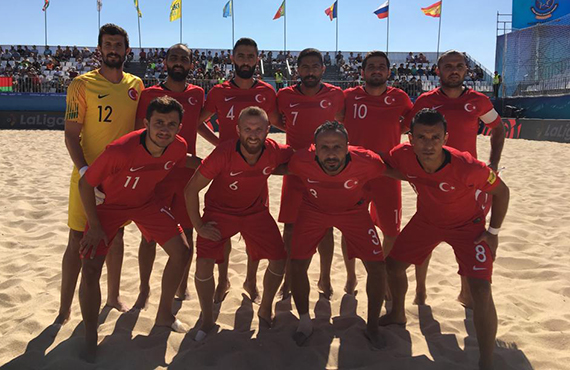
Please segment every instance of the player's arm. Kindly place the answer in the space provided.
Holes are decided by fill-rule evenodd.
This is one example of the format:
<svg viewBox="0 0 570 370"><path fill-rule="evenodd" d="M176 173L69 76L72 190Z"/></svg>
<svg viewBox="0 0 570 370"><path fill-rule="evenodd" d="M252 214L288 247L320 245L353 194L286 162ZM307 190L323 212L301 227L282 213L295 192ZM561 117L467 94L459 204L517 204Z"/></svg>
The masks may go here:
<svg viewBox="0 0 570 370"><path fill-rule="evenodd" d="M83 150L80 143L80 136L83 126L82 124L74 121L65 120L65 143L71 158L76 168L80 170L87 166L88 166L84 156ZM86 169L80 172L82 175Z"/></svg>
<svg viewBox="0 0 570 370"><path fill-rule="evenodd" d="M209 185L212 180L207 178L200 173L200 171L196 171L191 180L189 181L184 190L186 206L188 211L189 216L196 231L201 237L215 241L219 241L221 238L221 234L219 230L213 226L217 223L213 222L203 223L199 212L200 206L199 194L202 189Z"/></svg>
<svg viewBox="0 0 570 370"><path fill-rule="evenodd" d="M507 212L510 196L510 191L506 184L498 178L499 184L487 193L492 195L492 200L491 217L488 229L481 234L475 241L475 243L479 243L483 241L487 242L492 252L493 261L495 259L498 246L498 232L501 227Z"/></svg>
<svg viewBox="0 0 570 370"><path fill-rule="evenodd" d="M275 127L284 132L286 132L286 127L283 121L282 115L281 115L277 109L273 111L268 115L268 116L270 124Z"/></svg>
<svg viewBox="0 0 570 370"><path fill-rule="evenodd" d="M275 168L272 173L272 174L277 175L289 175L290 173L288 169L288 163L283 163Z"/></svg>
<svg viewBox="0 0 570 370"><path fill-rule="evenodd" d="M185 167L188 168L196 170L201 164L202 163L202 159L201 158L194 155L192 155L188 153L186 157L186 162Z"/></svg>
<svg viewBox="0 0 570 370"><path fill-rule="evenodd" d="M394 179L399 180L407 181L407 178L399 171L391 167L387 164L386 165L386 169L383 174L383 175Z"/></svg>
<svg viewBox="0 0 570 370"><path fill-rule="evenodd" d="M491 139L490 137L491 150L489 162L489 167L490 167L497 172L505 140L505 130L504 126L501 121L499 124L494 127L491 131ZM500 120L500 116L498 119Z"/></svg>
<svg viewBox="0 0 570 370"><path fill-rule="evenodd" d="M219 144L219 139L212 130L208 126L206 122L214 113L205 108L202 108L198 121L198 125L197 132L206 140L213 145L216 146Z"/></svg>
<svg viewBox="0 0 570 370"><path fill-rule="evenodd" d="M91 251L89 258L94 259L96 252L96 250L102 239L108 246L109 241L102 227L96 211L96 201L94 191L94 187L87 180L84 175L79 181L79 189L80 195L87 218L89 226L89 230L85 234L80 242L80 247L79 251L85 258L90 249Z"/></svg>

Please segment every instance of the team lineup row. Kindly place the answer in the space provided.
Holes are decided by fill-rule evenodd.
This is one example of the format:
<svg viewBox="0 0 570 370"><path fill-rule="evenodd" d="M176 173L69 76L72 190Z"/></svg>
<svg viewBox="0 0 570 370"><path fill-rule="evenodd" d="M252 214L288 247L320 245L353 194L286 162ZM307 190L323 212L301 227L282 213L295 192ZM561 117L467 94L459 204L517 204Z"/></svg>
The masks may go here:
<svg viewBox="0 0 570 370"><path fill-rule="evenodd" d="M463 54L455 51L444 53L437 62L441 87L418 98L414 105L402 90L386 87L390 63L383 52L369 52L363 62L362 75L365 85L344 91L320 81L325 69L320 51L306 48L298 57L299 84L278 91L252 77L258 60L258 47L252 39L240 38L232 50L235 78L213 88L205 99L203 89L185 83L190 66L189 49L181 43L169 48L166 59L168 77L164 83L143 90L141 79L121 71L129 47L127 34L121 27L109 24L101 27L98 44L103 60L102 68L77 77L68 89L65 138L74 166L70 188L69 215L70 238L63 260L60 312L55 323L64 324L69 318L75 286L81 270L80 304L86 330L86 358L94 362L97 344L97 321L101 300L99 281L104 261L108 269L108 305L125 312L127 308L118 297L123 249L122 227L132 220L144 234L139 249L141 284L134 310L147 306L156 242L162 246L169 257L164 273L156 324L185 332L184 325L171 313L174 296L185 299L193 247L193 228L198 233L195 283L201 309L201 325L194 339L203 341L215 326L212 304L222 301L230 286L227 277L231 235L242 234L249 255L244 287L253 301L259 301L260 324L271 327L275 293L287 299L291 291L299 314L299 325L293 339L302 346L312 333L307 272L313 254L318 250L322 261L318 288L329 298L332 294L330 275L334 244L332 227L341 230L343 251L347 272L346 292L353 295L357 282L353 258L361 258L367 270L368 318L365 334L373 347L382 348L385 344L378 326L406 323L404 299L407 288L406 267L415 263L418 283L415 304L426 303L425 278L431 252L442 240L453 246L462 279L461 303L473 308L482 370L491 368L497 321L490 285L493 262L498 244L498 232L508 208L509 190L496 174L504 139L504 128L488 97L462 86L467 71ZM283 237L268 210L267 178L272 174L284 175L279 222L284 223ZM401 205L400 179L410 183L418 195L417 212L400 233ZM480 119L491 129L491 153L489 166L477 160L476 139ZM203 161L195 156L197 133L217 147ZM257 289L256 275L259 259L268 259L261 298ZM287 146L267 138L270 124L286 132ZM392 296L392 311L379 318L385 295ZM204 122L215 113L218 117L219 137ZM199 192L207 186L203 216L200 212ZM410 143L400 144L401 133L409 131ZM490 227L485 229L485 216L492 207ZM216 262L220 271L216 288L213 273ZM375 224L383 233L382 243Z"/></svg>

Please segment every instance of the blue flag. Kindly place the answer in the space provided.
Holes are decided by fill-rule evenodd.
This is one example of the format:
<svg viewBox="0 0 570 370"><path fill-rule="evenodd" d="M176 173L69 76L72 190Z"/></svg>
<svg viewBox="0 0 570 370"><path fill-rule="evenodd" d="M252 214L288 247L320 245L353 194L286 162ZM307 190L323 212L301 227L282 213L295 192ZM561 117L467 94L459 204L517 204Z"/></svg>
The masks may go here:
<svg viewBox="0 0 570 370"><path fill-rule="evenodd" d="M232 10L233 12L232 5L232 0L229 0L226 4L223 9L223 18L232 17Z"/></svg>

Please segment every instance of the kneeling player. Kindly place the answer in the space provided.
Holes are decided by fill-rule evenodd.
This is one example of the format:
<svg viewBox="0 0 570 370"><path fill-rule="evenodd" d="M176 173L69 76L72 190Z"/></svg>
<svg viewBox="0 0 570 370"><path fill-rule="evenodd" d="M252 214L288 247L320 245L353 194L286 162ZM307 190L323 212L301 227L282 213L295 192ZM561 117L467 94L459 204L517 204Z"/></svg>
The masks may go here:
<svg viewBox="0 0 570 370"><path fill-rule="evenodd" d="M280 145L267 137L269 126L267 114L260 108L254 106L243 109L240 113L237 128L239 139L229 140L219 145L203 162L185 189L186 203L190 218L198 234L197 241L197 256L195 282L202 312L202 324L195 339L201 341L215 325L213 316L214 283L213 274L214 264L224 262L224 244L234 235L240 232L244 239L248 254L254 261L269 259L269 264L264 277L264 289L258 315L262 321L271 325L273 299L283 277L285 267L286 253L281 235L277 225L267 208L268 194L267 179L275 168L289 160L293 152L291 148ZM199 213L199 191L212 183L205 196L205 207L203 217Z"/></svg>
<svg viewBox="0 0 570 370"><path fill-rule="evenodd" d="M444 241L451 245L459 265L459 274L467 278L473 298L474 320L480 352L479 368L492 369L492 357L497 328L497 317L491 290L491 274L498 244L498 232L507 212L509 197L509 189L497 176L494 171L468 153L444 146L448 136L445 119L441 113L426 108L418 112L411 124L410 143L402 144L392 150L387 160L388 164L403 174L403 178L410 182L418 196L417 211L398 237L387 259L389 285L393 298L393 307L391 312L379 320L380 325L401 324L406 323L405 308L405 295L408 287L406 271L410 264L421 265L438 244ZM477 188L493 196L492 214L489 228L485 230L485 213L476 200Z"/></svg>
<svg viewBox="0 0 570 370"><path fill-rule="evenodd" d="M148 240L156 240L165 250L169 257L163 273L161 297L155 325L171 327L174 331L184 331L182 325L172 313L172 301L190 255L188 244L181 234L182 230L172 216L168 208L158 203L154 197L155 186L175 167L184 167L186 163L186 142L177 135L184 110L176 100L168 97L154 99L149 105L145 122L146 130L135 131L111 143L89 168L78 184L88 221L85 234L81 241L82 271L80 290L80 302L86 333L86 356L88 361L94 361L97 344L97 323L101 300L99 281L103 264L111 242L121 226L130 220L134 221ZM105 202L97 207L94 191L95 186L105 193Z"/></svg>
<svg viewBox="0 0 570 370"><path fill-rule="evenodd" d="M373 178L379 177L386 171L386 167L378 155L366 149L348 146L348 134L342 124L333 121L324 123L315 132L315 146L295 153L288 165L288 172L298 177L306 188L293 233L291 254L292 292L300 318L299 326L294 338L298 345L302 345L312 333L313 329L309 313L309 282L307 274L308 267L320 241L329 228L335 227L341 231L347 242L347 254L349 259L356 257L362 260L368 273L366 289L368 296L368 311L367 328L365 333L375 348L384 347L384 341L379 332L378 321L385 293L386 275L381 243L368 211L369 202L363 189L366 182Z"/></svg>

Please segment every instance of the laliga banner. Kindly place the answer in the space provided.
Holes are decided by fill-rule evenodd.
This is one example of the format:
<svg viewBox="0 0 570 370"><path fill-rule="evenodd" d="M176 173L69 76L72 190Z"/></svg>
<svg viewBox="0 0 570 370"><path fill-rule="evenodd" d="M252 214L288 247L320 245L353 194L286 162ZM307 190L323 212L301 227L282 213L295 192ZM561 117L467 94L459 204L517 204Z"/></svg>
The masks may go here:
<svg viewBox="0 0 570 370"><path fill-rule="evenodd" d="M570 0L513 0L513 8L512 25L513 29L522 29L541 23L548 22L566 15L570 13Z"/></svg>

